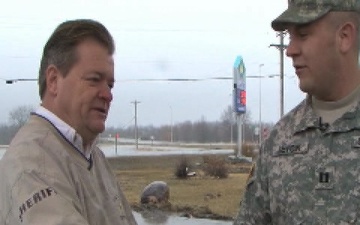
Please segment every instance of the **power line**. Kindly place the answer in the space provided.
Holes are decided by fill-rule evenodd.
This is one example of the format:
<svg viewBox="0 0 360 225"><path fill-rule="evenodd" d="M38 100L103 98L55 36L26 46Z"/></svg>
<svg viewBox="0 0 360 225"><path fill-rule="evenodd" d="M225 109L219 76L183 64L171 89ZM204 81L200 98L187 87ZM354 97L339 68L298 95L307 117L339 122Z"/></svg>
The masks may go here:
<svg viewBox="0 0 360 225"><path fill-rule="evenodd" d="M21 81L19 82L24 81L38 81L38 79L34 79L30 78L29 79L25 78L13 79L4 79L0 78L3 80L5 80L6 84L11 84Z"/></svg>
<svg viewBox="0 0 360 225"><path fill-rule="evenodd" d="M227 76L220 76L216 77L198 78L149 78L129 79L117 79L116 82L160 82L164 81L175 82L195 82L213 80L233 80L233 77ZM38 81L38 79L32 78L26 78L10 79L0 78L0 79L5 81L7 85L8 84L12 84L17 82L28 81ZM261 77L273 77L277 76L282 77L287 77L291 78L295 76L286 76L284 73L283 75L277 74L268 74ZM258 75L249 75L245 77L248 78L262 78Z"/></svg>
<svg viewBox="0 0 360 225"><path fill-rule="evenodd" d="M180 82L195 82L213 80L231 80L235 79L231 76L232 77L223 76L225 77L217 77L197 78L149 78L129 79L119 79L115 81L118 82L151 82L155 81L161 82L161 81ZM270 77L274 77L278 76L281 77L281 75L279 74L269 74L267 75L260 76L258 75L249 75L245 77L248 78L259 78ZM284 74L283 77L293 78L295 76L288 76Z"/></svg>

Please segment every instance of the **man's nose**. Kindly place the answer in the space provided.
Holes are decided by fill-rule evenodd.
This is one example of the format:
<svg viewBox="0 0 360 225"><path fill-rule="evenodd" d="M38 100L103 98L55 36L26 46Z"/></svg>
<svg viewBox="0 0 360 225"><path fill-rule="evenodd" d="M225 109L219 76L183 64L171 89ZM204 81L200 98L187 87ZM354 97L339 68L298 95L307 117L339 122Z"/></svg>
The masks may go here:
<svg viewBox="0 0 360 225"><path fill-rule="evenodd" d="M105 87L102 88L99 94L100 95L100 99L101 98L108 102L111 102L113 98L112 91L111 93L111 89L106 83Z"/></svg>
<svg viewBox="0 0 360 225"><path fill-rule="evenodd" d="M294 41L290 40L288 45L286 49L286 55L289 57L293 57L299 54L300 52L299 48L298 47Z"/></svg>

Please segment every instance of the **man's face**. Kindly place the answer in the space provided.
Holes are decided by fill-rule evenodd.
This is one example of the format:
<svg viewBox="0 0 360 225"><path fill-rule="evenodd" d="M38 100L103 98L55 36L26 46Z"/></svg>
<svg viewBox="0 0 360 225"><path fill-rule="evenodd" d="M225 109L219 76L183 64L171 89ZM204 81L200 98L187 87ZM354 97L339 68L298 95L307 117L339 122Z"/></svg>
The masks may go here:
<svg viewBox="0 0 360 225"><path fill-rule="evenodd" d="M105 123L112 99L112 95L111 90L114 84L114 64L112 56L108 53L107 49L97 42L91 39L81 42L77 48L78 60L65 77L58 76L57 85L57 93L55 98L57 115L76 130L82 137L88 140L94 138L105 129Z"/></svg>
<svg viewBox="0 0 360 225"><path fill-rule="evenodd" d="M290 36L290 40L286 55L292 58L294 68L299 80L299 86L301 90L323 100L332 100L327 98L335 91L333 89L338 81L336 70L339 66L338 53L336 49L336 32L329 22L327 16L324 17L310 24L304 25L293 25L289 26L288 31Z"/></svg>

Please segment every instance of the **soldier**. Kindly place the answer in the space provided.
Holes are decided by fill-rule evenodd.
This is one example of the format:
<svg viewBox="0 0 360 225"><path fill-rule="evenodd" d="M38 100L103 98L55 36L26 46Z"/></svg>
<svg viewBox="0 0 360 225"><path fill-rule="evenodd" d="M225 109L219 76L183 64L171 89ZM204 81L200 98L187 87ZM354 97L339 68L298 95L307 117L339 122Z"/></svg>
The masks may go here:
<svg viewBox="0 0 360 225"><path fill-rule="evenodd" d="M260 150L254 173L247 184L238 215L233 225L298 224L317 224L321 225L360 224L360 218L360 76L358 66L359 42L360 0L291 0L286 11L274 20L271 25L275 31L288 31L290 41L286 53L292 59L294 68L299 79L299 87L308 97L280 120L263 143Z"/></svg>
<svg viewBox="0 0 360 225"><path fill-rule="evenodd" d="M44 47L39 74L39 92L41 100L41 105L30 117L29 121L21 128L12 141L0 164L0 224L9 225L18 225L22 224L33 225L45 224L50 225L68 224L79 225L137 225L129 206L103 153L96 145L96 138L104 129L107 116L112 98L111 90L114 85L114 64L113 55L115 48L112 36L104 26L97 21L89 20L72 20L60 24L52 34Z"/></svg>

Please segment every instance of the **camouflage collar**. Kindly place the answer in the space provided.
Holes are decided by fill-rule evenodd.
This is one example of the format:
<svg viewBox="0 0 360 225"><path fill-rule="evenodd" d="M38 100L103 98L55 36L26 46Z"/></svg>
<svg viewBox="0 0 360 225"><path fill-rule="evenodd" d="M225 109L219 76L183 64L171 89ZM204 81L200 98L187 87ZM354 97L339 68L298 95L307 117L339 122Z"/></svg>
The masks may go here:
<svg viewBox="0 0 360 225"><path fill-rule="evenodd" d="M296 118L298 118L300 119L298 123L296 123L294 130L294 134L305 131L306 130L310 128L316 128L318 124L319 119L312 107L311 105L312 103L311 96L309 95L308 94L306 98L300 105L300 109L297 113Z"/></svg>
<svg viewBox="0 0 360 225"><path fill-rule="evenodd" d="M308 129L317 128L319 127L319 116L317 116L311 105L312 105L311 95L307 95L306 99L299 105L299 109L294 116L299 119L295 124L294 130L294 134L302 132ZM335 121L329 128L326 132L342 132L355 129L360 131L360 99L356 107L355 107Z"/></svg>

